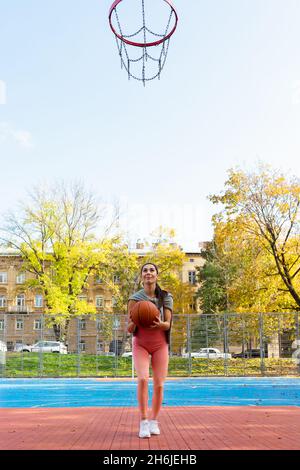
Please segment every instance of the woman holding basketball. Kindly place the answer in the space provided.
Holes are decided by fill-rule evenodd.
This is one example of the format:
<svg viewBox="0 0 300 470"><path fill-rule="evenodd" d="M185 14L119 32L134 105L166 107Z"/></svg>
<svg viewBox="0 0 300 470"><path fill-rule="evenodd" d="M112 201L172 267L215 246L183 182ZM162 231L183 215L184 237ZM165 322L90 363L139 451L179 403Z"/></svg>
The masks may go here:
<svg viewBox="0 0 300 470"><path fill-rule="evenodd" d="M143 288L130 297L128 303L128 313L129 317L128 332L133 334L133 358L138 380L138 387L137 391L140 414L141 414L139 437L144 438L160 434L157 418L161 408L163 397L164 384L168 371L170 330L172 321L173 299L171 294L161 289L157 282L158 274L158 269L156 265L152 263L145 263L141 269L141 277ZM157 319L148 329L140 326L136 326L131 317L131 312L136 302L147 300L154 303L158 309L160 314ZM148 422L148 389L149 375L150 355L153 374L153 392L151 416L151 420Z"/></svg>

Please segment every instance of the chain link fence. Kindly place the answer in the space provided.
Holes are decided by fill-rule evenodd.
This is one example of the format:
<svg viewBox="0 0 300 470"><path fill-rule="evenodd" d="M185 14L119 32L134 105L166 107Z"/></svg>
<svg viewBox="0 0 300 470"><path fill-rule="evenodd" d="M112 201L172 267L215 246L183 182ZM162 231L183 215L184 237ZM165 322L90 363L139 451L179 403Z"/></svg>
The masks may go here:
<svg viewBox="0 0 300 470"><path fill-rule="evenodd" d="M300 375L300 338L298 313L251 313L243 314L227 313L210 315L200 314L195 315L173 314L170 347L169 377L202 376L273 376ZM127 332L127 316L123 315L104 314L74 318L70 320L67 331L55 334L47 315L13 314L0 314L0 377L131 377L135 375L131 352L132 338Z"/></svg>

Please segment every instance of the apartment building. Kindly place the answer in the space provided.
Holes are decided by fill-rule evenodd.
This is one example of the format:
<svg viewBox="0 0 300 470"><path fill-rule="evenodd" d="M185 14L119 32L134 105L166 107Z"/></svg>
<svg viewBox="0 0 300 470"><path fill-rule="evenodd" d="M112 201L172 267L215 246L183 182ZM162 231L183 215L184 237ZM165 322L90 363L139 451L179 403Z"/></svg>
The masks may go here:
<svg viewBox="0 0 300 470"><path fill-rule="evenodd" d="M4 339L9 351L14 351L19 344L33 344L40 340L55 340L53 328L47 328L43 314L45 307L42 291L38 288L27 289L25 282L29 279L34 278L33 274L23 270L23 262L21 256L11 251L0 253L0 339ZM90 318L88 315L85 319L75 318L71 320L69 330L68 349L71 353L79 351L93 354L100 352L108 352L112 338L116 339L120 338L120 332L124 331L126 318L112 317L109 327L111 334L109 341L103 333L105 329L103 312L112 312L114 300L111 293L104 285L100 278L90 278L87 289L79 296L96 307L97 315ZM186 258L181 275L182 281L190 284L193 288L197 289L196 268L203 265L204 261L200 254L204 244L199 245L199 249L185 250ZM137 242L134 252L141 258L146 258L150 250L145 248L143 244ZM119 282L116 276L113 282ZM194 305L195 312L199 308Z"/></svg>

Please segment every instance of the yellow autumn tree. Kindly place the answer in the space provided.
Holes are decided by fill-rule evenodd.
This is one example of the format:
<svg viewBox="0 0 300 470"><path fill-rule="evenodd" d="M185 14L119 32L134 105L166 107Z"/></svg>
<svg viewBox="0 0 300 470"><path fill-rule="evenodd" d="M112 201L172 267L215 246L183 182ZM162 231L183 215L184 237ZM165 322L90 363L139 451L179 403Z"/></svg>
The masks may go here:
<svg viewBox="0 0 300 470"><path fill-rule="evenodd" d="M224 209L213 217L214 229L214 240L220 266L224 267L225 285L227 300L227 310L241 313L276 312L285 312L282 322L278 326L278 316L274 315L265 316L264 333L269 337L275 332L293 326L294 316L288 313L300 309L300 284L299 280L300 264L299 244L300 240L299 221L300 189L298 178L290 177L262 165L256 173L246 173L239 170L229 170L229 179L225 182L226 190L219 196L210 196L211 201L223 205ZM245 315L248 331L257 331L257 321L254 316ZM239 331L233 326L232 330Z"/></svg>
<svg viewBox="0 0 300 470"><path fill-rule="evenodd" d="M239 170L229 170L229 179L225 182L226 190L220 195L209 197L213 203L223 204L224 210L214 217L216 236L219 244L223 244L225 251L231 260L237 260L237 270L240 262L242 271L245 272L244 283L247 279L247 265L249 286L247 292L256 291L260 309L271 308L273 312L277 307L287 310L300 310L300 228L299 224L300 204L300 182L296 177L289 178L281 173L261 165L256 173L246 173ZM240 295L239 301L237 307L243 307L243 299Z"/></svg>

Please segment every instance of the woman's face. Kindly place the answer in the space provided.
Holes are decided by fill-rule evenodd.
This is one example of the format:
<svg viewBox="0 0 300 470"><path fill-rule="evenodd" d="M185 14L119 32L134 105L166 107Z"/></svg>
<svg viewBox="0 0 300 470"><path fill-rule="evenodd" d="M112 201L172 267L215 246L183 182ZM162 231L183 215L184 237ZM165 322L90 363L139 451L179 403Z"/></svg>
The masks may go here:
<svg viewBox="0 0 300 470"><path fill-rule="evenodd" d="M142 281L143 284L152 284L157 282L157 279L158 275L155 266L154 266L151 264L146 264L143 268L141 273Z"/></svg>

